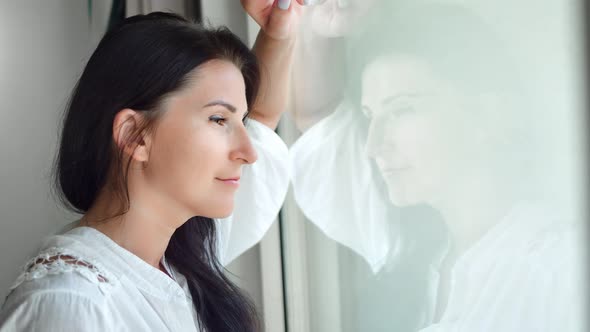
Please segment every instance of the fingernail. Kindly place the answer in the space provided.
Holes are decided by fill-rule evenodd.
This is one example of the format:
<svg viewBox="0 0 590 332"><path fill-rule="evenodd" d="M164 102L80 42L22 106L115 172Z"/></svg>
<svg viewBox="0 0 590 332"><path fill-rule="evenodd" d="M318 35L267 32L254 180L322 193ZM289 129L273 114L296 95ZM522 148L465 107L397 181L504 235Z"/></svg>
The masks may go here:
<svg viewBox="0 0 590 332"><path fill-rule="evenodd" d="M278 3L278 7L283 10L288 10L290 6L291 0L279 0Z"/></svg>

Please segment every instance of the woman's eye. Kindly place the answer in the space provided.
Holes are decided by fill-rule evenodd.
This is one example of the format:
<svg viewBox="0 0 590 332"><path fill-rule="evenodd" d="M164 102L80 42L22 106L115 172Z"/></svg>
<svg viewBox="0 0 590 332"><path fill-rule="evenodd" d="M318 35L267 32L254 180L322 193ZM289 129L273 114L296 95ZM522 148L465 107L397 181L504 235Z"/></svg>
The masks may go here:
<svg viewBox="0 0 590 332"><path fill-rule="evenodd" d="M209 120L218 124L219 125L224 125L226 123L226 119L222 117L210 117Z"/></svg>

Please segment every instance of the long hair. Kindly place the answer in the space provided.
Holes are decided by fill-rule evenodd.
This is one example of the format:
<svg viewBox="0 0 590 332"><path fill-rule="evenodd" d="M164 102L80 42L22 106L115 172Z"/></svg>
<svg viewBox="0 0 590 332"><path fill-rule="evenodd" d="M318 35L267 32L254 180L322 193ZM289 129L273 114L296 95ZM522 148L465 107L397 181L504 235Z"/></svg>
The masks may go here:
<svg viewBox="0 0 590 332"><path fill-rule="evenodd" d="M426 62L440 75L465 89L476 91L501 91L505 93L517 90L522 94L521 78L513 59L503 40L499 37L494 29L476 13L465 6L422 0L415 1L409 0L394 1L380 0L373 10L366 17L350 38L350 46L347 52L347 59L351 72L349 87L357 102L361 74L365 66L377 58L394 54L407 55Z"/></svg>
<svg viewBox="0 0 590 332"><path fill-rule="evenodd" d="M257 94L260 80L258 62L248 47L226 28L211 29L192 23L177 15L168 13L153 13L130 17L106 33L89 60L74 89L64 115L60 144L54 167L54 190L65 207L79 213L86 213L105 186L115 193L121 206L120 215L129 210L129 195L127 187L127 178L130 162L124 167L123 152L113 141L113 122L118 111L127 108L143 113L145 121L133 135L137 137L154 127L162 113L162 105L166 97L186 86L193 71L210 60L216 59L229 61L239 68L245 80L247 105L251 107ZM259 321L253 303L224 274L216 255L216 233L214 221L210 218L193 217L175 231L166 250L167 260L186 277L200 326L208 331L259 331Z"/></svg>

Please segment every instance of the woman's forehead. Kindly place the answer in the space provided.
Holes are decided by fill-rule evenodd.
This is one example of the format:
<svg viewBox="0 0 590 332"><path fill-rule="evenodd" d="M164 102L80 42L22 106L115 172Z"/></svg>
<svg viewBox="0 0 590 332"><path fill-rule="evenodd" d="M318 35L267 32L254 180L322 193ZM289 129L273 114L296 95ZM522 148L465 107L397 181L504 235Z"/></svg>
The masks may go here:
<svg viewBox="0 0 590 332"><path fill-rule="evenodd" d="M362 95L371 97L376 95L391 94L401 94L424 93L430 91L437 90L443 83L440 79L430 68L427 63L419 59L403 55L392 55L377 58L366 66L363 72L362 79Z"/></svg>
<svg viewBox="0 0 590 332"><path fill-rule="evenodd" d="M224 100L233 104L238 108L247 108L245 93L246 89L243 76L239 69L231 62L223 60L212 60L200 66L189 75L188 82L184 89L178 92L175 97L188 100L195 102L204 102L212 100Z"/></svg>

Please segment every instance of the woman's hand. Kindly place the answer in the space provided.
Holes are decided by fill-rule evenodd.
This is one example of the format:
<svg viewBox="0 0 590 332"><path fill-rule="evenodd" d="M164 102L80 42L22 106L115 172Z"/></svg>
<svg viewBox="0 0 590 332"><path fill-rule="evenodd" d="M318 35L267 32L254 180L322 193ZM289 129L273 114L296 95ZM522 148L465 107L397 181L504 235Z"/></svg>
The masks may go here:
<svg viewBox="0 0 590 332"><path fill-rule="evenodd" d="M305 5L306 0L240 0L242 5L246 11L259 25L264 34L269 37L276 40L284 40L294 38L297 31L297 26L301 17L302 5Z"/></svg>
<svg viewBox="0 0 590 332"><path fill-rule="evenodd" d="M259 93L255 103L250 111L250 117L264 124L270 128L275 129L282 114L286 109L289 95L291 78L291 69L293 61L294 46L302 9L305 0L241 0L242 5L251 17L260 25L261 29L253 48L261 67L261 79Z"/></svg>

